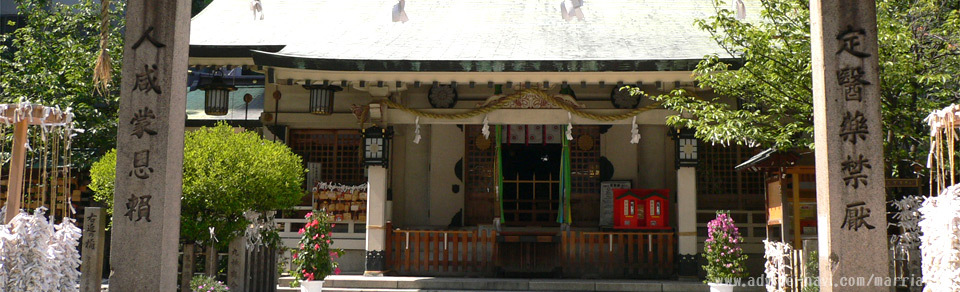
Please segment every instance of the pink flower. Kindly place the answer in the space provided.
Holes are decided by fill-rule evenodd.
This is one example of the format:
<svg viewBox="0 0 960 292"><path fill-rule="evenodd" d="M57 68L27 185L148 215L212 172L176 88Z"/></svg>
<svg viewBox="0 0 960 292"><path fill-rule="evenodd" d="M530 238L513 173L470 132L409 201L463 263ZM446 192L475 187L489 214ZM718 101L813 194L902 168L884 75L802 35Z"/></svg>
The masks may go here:
<svg viewBox="0 0 960 292"><path fill-rule="evenodd" d="M323 234L318 235L321 237L319 238L325 238L325 235ZM316 237L313 238L316 239Z"/></svg>
<svg viewBox="0 0 960 292"><path fill-rule="evenodd" d="M326 240L326 243L329 244L331 243L331 240L327 239L329 240Z"/></svg>
<svg viewBox="0 0 960 292"><path fill-rule="evenodd" d="M335 224L331 224L331 228L335 227Z"/></svg>
<svg viewBox="0 0 960 292"><path fill-rule="evenodd" d="M315 249L319 250L320 248L319 244L315 244Z"/></svg>
<svg viewBox="0 0 960 292"><path fill-rule="evenodd" d="M305 218L308 218L312 216L313 214L314 213L310 212L306 214Z"/></svg>
<svg viewBox="0 0 960 292"><path fill-rule="evenodd" d="M297 232L301 235L306 231L304 230L306 229L302 228Z"/></svg>
<svg viewBox="0 0 960 292"><path fill-rule="evenodd" d="M312 239L316 240L318 236L318 234L315 234L312 238Z"/></svg>
<svg viewBox="0 0 960 292"><path fill-rule="evenodd" d="M292 257L293 259L297 259L298 257L299 256L295 253L293 253Z"/></svg>
<svg viewBox="0 0 960 292"><path fill-rule="evenodd" d="M339 275L341 273L341 269L338 267L334 269L334 271L335 275Z"/></svg>
<svg viewBox="0 0 960 292"><path fill-rule="evenodd" d="M338 253L334 251L332 251L328 254L330 254L331 259L335 259L338 258Z"/></svg>

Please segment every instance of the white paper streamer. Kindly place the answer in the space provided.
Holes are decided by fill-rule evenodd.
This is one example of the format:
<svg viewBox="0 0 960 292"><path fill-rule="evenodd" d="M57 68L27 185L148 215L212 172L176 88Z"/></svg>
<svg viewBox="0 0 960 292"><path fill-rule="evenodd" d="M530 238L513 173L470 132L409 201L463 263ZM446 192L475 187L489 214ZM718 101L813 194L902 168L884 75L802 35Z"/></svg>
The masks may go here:
<svg viewBox="0 0 960 292"><path fill-rule="evenodd" d="M483 122L483 126L481 130L482 134L483 134L484 138L489 139L490 132L489 127L489 121L487 116L484 116Z"/></svg>
<svg viewBox="0 0 960 292"><path fill-rule="evenodd" d="M565 135L566 135L566 139L569 141L572 141L573 139L572 128L572 117L571 113L568 112L568 123Z"/></svg>
<svg viewBox="0 0 960 292"><path fill-rule="evenodd" d="M421 131L421 127L419 123L420 117L418 116L415 121L415 136L413 142L413 143L418 144L419 144L421 140L421 136L420 131Z"/></svg>
<svg viewBox="0 0 960 292"><path fill-rule="evenodd" d="M80 257L77 249L81 238L81 230L74 225L73 219L67 219L59 225L52 225L44 215L46 209L42 207L35 210L33 214L21 212L8 224L0 226L0 291L78 291Z"/></svg>
<svg viewBox="0 0 960 292"><path fill-rule="evenodd" d="M921 206L919 210L923 219L919 223L922 233L920 237L922 260L922 272L925 292L940 291L960 291L960 184L949 187L936 197L928 197Z"/></svg>
<svg viewBox="0 0 960 292"><path fill-rule="evenodd" d="M639 131L637 122L637 118L638 117L634 116L632 121L631 138L630 143L633 144L638 144L641 138L641 136L639 133Z"/></svg>
<svg viewBox="0 0 960 292"><path fill-rule="evenodd" d="M349 192L356 191L367 192L367 184L352 186L329 182L318 182L317 186L314 189L314 191L324 191L329 190L341 192Z"/></svg>

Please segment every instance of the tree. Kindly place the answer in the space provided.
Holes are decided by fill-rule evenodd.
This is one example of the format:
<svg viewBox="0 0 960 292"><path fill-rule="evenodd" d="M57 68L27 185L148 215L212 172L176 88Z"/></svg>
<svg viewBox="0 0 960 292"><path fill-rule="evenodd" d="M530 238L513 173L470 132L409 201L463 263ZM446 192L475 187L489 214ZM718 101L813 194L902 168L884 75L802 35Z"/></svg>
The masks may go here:
<svg viewBox="0 0 960 292"><path fill-rule="evenodd" d="M187 242L210 243L209 227L215 228L218 242L224 246L243 231L250 222L242 215L246 211L262 212L287 209L299 203L303 195L302 186L305 172L300 158L282 143L265 140L250 131L238 131L223 123L211 128L206 127L186 133L183 168L183 191L181 215L181 237ZM111 151L92 166L91 174L93 182L90 186L96 194L95 199L108 205L112 209L116 161L116 151Z"/></svg>
<svg viewBox="0 0 960 292"><path fill-rule="evenodd" d="M695 74L702 88L711 88L717 97L696 97L680 89L653 98L664 102L666 107L686 114L669 117L668 124L696 129L698 138L715 143L770 147L781 149L813 148L812 81L808 0L761 0L760 20L738 20L733 12L723 8L726 1L714 0L716 14L706 19L698 20L695 25L709 33L726 54L709 56L696 67ZM881 0L877 2L880 73L885 153L890 176L912 172L913 164L926 161L927 133L922 119L931 111L960 100L960 73L960 51L957 44L960 39L960 4L954 1L918 0ZM720 57L739 57L744 64L739 69L731 70L731 64L722 62Z"/></svg>
<svg viewBox="0 0 960 292"><path fill-rule="evenodd" d="M72 143L73 147L82 151L74 151L74 163L84 166L104 153L105 145L115 145L116 137L120 73L120 65L112 67L112 88L102 93L95 90L92 80L95 65L99 52L100 4L91 0L81 0L78 4L68 5L47 0L17 0L18 13L24 17L22 27L10 34L0 36L0 103L15 103L22 99L49 106L58 106L63 109L71 107L75 115L76 128L82 129L86 132L77 136ZM116 4L109 12L109 33L111 40L108 44L108 52L113 60L120 60L123 52L121 31L124 23L123 15L124 1L112 1Z"/></svg>

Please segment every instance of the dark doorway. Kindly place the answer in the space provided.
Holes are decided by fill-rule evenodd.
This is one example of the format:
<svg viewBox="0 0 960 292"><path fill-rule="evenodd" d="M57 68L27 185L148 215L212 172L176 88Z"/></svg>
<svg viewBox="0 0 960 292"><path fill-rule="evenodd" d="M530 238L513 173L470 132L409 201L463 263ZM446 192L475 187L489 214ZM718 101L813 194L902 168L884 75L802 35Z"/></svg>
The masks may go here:
<svg viewBox="0 0 960 292"><path fill-rule="evenodd" d="M558 144L504 144L502 146L503 186L503 208L504 224L514 226L556 226L557 209L560 196L560 171L562 146Z"/></svg>

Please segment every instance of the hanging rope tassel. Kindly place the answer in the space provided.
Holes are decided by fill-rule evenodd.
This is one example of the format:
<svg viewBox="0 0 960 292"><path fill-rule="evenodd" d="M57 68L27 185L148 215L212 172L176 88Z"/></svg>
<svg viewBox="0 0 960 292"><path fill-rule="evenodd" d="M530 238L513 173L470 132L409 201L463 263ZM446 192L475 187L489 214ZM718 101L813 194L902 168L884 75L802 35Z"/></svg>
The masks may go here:
<svg viewBox="0 0 960 292"><path fill-rule="evenodd" d="M108 51L110 13L109 15L110 0L102 0L101 6L100 41L100 52L95 65L93 77L93 81L95 85L96 90L105 95L109 88L112 75L112 61Z"/></svg>

